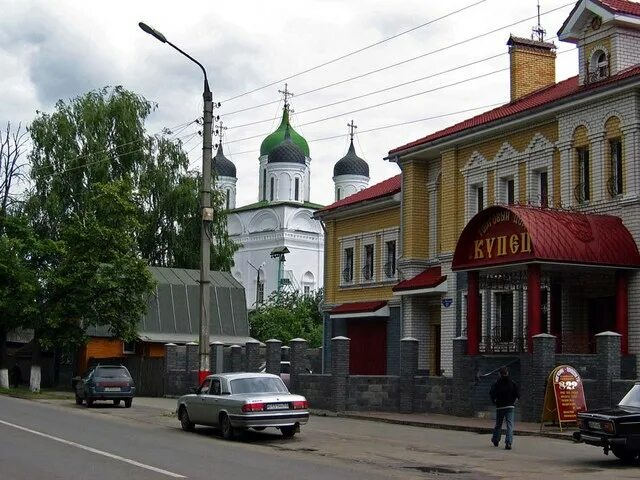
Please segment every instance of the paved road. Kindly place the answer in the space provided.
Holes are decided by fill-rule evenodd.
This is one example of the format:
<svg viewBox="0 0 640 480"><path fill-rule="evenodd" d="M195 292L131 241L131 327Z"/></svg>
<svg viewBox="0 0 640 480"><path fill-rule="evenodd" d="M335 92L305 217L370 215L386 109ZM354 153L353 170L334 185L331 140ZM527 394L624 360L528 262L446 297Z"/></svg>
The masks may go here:
<svg viewBox="0 0 640 480"><path fill-rule="evenodd" d="M193 434L181 432L176 419L167 414L175 402L171 401L144 403L141 398L132 409L117 408L107 405L93 409L75 406L72 401L55 401L46 404L0 397L0 477L5 479L96 478L169 478L174 474L196 479L228 478L243 479L298 478L303 479L404 478L472 480L561 478L600 479L605 475L618 479L634 479L640 477L640 466L624 466L613 457L605 457L598 448L539 437L516 437L512 452L494 448L486 435L411 427L332 417L313 417L300 436L285 441L278 434L252 433L242 442L225 442L214 429L200 428ZM26 428L77 443L73 446L16 427ZM90 447L98 451L85 450L81 446ZM161 473L148 467L165 470ZM105 453L123 458L107 457Z"/></svg>

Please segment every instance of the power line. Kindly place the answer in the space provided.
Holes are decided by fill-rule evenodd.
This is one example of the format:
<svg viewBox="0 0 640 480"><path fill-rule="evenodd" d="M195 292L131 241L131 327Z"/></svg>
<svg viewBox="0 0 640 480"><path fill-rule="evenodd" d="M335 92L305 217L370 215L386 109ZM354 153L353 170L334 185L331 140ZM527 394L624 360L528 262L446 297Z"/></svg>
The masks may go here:
<svg viewBox="0 0 640 480"><path fill-rule="evenodd" d="M483 3L488 0L480 0L478 1L456 10L407 30L381 40L333 59L320 64L297 73L246 92L224 100L222 102L228 102L236 99L272 86L321 68L372 48L416 30L432 24Z"/></svg>
<svg viewBox="0 0 640 480"><path fill-rule="evenodd" d="M390 86L353 97L331 103L321 105L300 111L296 111L297 114L302 114L333 106L362 98L391 90L436 77L444 74L449 73L474 65L503 56L508 54L508 52L503 52L491 56L461 65L426 76L405 82L395 84ZM265 119L231 127L228 129L234 129L272 121L272 119Z"/></svg>
<svg viewBox="0 0 640 480"><path fill-rule="evenodd" d="M496 107L504 104L504 102L499 102L470 108L453 112L450 112L408 121L376 127L359 131L358 134L368 133L411 124L457 115L474 111ZM342 138L345 134L339 134L331 136L307 140L310 143ZM230 156L259 152L259 149L254 149L245 151L237 152L233 154L229 153Z"/></svg>
<svg viewBox="0 0 640 480"><path fill-rule="evenodd" d="M421 59L430 55L450 49L492 34L539 17L535 15L517 21L471 37L461 41L446 45L442 47L402 61L391 64L351 77L297 94L296 97L299 97L356 80L377 73ZM234 111L224 114L227 116L247 111L280 102L280 99ZM541 14L543 16L573 5L575 3L568 3L547 11ZM274 83L262 88L274 85ZM548 40L551 40L557 37L553 37Z"/></svg>
<svg viewBox="0 0 640 480"><path fill-rule="evenodd" d="M476 80L509 70L509 66L501 69L496 70L472 77L466 78L462 80L442 85L426 90L387 101L378 103L338 114L325 117L309 122L299 124L298 127L302 127L326 121L348 115L376 108L430 93ZM229 141L226 143L235 143L262 137L269 135L267 133L260 134ZM331 106L351 100L347 99L327 106ZM559 54L566 53L573 50L569 49L557 53ZM321 106L306 111L316 110L320 108L325 108Z"/></svg>

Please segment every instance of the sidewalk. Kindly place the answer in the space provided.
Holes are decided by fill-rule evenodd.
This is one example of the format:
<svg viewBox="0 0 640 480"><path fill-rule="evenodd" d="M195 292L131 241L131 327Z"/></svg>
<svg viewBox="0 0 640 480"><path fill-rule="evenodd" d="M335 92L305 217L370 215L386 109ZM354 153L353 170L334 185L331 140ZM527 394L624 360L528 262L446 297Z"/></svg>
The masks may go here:
<svg viewBox="0 0 640 480"><path fill-rule="evenodd" d="M492 433L494 421L488 418L463 417L426 413L403 414L391 412L335 412L311 409L312 415L325 416L332 416L418 427L472 432L479 433ZM540 433L540 424L536 423L516 422L515 434L523 436L540 436L572 440L572 429L564 429L562 433L557 426L545 427L544 431ZM166 413L175 413L177 399L171 398L136 397L133 403L148 407L161 409Z"/></svg>

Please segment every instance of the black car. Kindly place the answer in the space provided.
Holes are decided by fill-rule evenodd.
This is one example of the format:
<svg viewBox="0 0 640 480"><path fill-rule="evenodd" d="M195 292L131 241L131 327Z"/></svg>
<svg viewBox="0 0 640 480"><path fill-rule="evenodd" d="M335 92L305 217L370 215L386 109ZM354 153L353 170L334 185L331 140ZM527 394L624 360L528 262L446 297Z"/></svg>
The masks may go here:
<svg viewBox="0 0 640 480"><path fill-rule="evenodd" d="M122 400L126 408L130 408L135 394L135 386L132 378L127 368L121 365L98 365L88 370L83 377L74 377L75 398L76 404L81 405L84 401L88 407L92 407L95 400L103 400L112 401L114 405L119 405Z"/></svg>
<svg viewBox="0 0 640 480"><path fill-rule="evenodd" d="M602 447L607 455L610 450L615 456L624 461L636 461L640 455L640 382L631 389L616 407L607 409L601 409L578 413L578 424L580 431L574 434L574 438L587 444Z"/></svg>

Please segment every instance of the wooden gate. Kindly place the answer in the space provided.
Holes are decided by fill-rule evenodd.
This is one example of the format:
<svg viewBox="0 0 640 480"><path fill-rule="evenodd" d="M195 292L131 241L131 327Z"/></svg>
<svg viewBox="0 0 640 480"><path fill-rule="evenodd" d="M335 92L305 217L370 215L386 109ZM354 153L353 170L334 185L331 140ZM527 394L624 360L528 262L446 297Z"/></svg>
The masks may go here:
<svg viewBox="0 0 640 480"><path fill-rule="evenodd" d="M386 320L376 319L349 319L347 329L350 340L350 374L355 375L386 375L386 360L387 324Z"/></svg>

